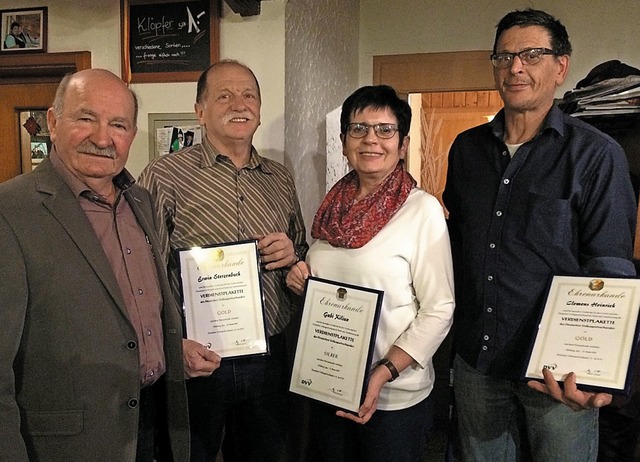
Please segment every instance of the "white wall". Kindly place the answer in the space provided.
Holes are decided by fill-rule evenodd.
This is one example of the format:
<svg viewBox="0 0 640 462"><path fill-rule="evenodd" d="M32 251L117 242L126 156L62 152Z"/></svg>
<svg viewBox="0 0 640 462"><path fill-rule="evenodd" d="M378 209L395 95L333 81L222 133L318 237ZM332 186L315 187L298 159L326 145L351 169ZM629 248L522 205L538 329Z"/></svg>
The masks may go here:
<svg viewBox="0 0 640 462"><path fill-rule="evenodd" d="M252 68L260 82L263 97L262 124L254 139L254 144L261 153L282 162L284 155L284 12L287 0L268 0L262 2L260 16L243 18L234 13L224 2L220 27L220 58L232 58L243 62ZM48 52L56 52L89 50L92 54L92 67L108 69L121 75L120 0L85 0L78 2L59 0L0 0L0 9L13 9L47 5L48 9ZM140 98L140 111L138 121L138 134L132 147L127 167L136 177L149 161L148 130L148 113L183 112L192 113L196 90L196 82L190 83L136 84L130 85Z"/></svg>
<svg viewBox="0 0 640 462"><path fill-rule="evenodd" d="M358 29L359 3L355 0L289 0L286 9L286 65L285 80L286 88L285 133L286 145L285 164L294 175L308 234L316 211L325 193L326 151L326 114L340 105L346 97L358 87Z"/></svg>
<svg viewBox="0 0 640 462"><path fill-rule="evenodd" d="M640 38L637 14L640 3L636 0L456 0L361 0L359 73L361 85L372 82L373 55L437 52L492 49L496 23L509 11L531 7L544 10L557 17L567 28L574 51L572 55L570 72L565 83L558 91L556 96L561 97L565 91L572 89L594 66L610 59L618 59L640 69Z"/></svg>

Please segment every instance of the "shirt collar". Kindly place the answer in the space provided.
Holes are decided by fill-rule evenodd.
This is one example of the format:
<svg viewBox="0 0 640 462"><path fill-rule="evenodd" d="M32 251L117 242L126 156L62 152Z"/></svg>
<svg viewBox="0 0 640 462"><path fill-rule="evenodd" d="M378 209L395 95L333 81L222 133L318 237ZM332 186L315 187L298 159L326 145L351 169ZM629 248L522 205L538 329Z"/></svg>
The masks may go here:
<svg viewBox="0 0 640 462"><path fill-rule="evenodd" d="M220 157L228 157L223 154L217 149L213 145L206 136L202 139L202 143L204 154L202 157L201 166L203 168L211 167L220 161ZM265 159L258 154L256 149L252 145L249 162L242 168L252 170L258 168L265 173L271 174L272 172L265 160Z"/></svg>
<svg viewBox="0 0 640 462"><path fill-rule="evenodd" d="M55 170L60 175L76 197L79 198L84 192L97 193L93 191L68 169L68 168L61 160L54 146L53 145L50 155L50 159ZM113 182L117 190L124 191L130 188L135 182L134 177L124 168L120 173L113 178Z"/></svg>
<svg viewBox="0 0 640 462"><path fill-rule="evenodd" d="M563 112L554 104L546 116L540 133L542 133L550 129L555 130L560 136L564 136L565 129L564 128L564 121ZM503 140L505 132L505 124L504 109L501 109L489 124L493 133L498 139Z"/></svg>

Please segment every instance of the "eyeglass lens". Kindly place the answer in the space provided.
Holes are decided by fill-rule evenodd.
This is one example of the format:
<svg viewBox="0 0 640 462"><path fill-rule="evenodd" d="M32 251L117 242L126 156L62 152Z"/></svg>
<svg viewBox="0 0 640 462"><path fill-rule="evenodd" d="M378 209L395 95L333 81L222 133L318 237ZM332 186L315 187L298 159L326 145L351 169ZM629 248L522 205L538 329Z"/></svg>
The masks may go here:
<svg viewBox="0 0 640 462"><path fill-rule="evenodd" d="M496 53L491 56L491 60L493 65L498 68L505 68L511 66L516 55L523 63L531 65L540 61L543 55L548 54L555 54L552 50L544 48L533 48L531 49L526 49L516 53Z"/></svg>
<svg viewBox="0 0 640 462"><path fill-rule="evenodd" d="M362 138L366 136L369 130L369 128L373 128L375 134L380 138L387 139L393 137L396 131L397 131L397 127L393 124L378 124L372 125L356 123L348 125L348 134L354 138Z"/></svg>

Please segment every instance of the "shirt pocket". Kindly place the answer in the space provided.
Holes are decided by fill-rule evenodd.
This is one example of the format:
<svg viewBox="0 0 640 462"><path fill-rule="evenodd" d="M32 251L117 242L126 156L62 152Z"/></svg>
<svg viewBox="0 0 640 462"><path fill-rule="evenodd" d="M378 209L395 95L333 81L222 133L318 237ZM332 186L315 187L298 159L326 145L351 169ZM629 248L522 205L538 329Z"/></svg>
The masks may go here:
<svg viewBox="0 0 640 462"><path fill-rule="evenodd" d="M529 192L524 212L523 227L521 231L525 245L538 249L545 253L551 248L565 250L570 243L570 233L572 216L571 207L569 200L547 197L535 193Z"/></svg>

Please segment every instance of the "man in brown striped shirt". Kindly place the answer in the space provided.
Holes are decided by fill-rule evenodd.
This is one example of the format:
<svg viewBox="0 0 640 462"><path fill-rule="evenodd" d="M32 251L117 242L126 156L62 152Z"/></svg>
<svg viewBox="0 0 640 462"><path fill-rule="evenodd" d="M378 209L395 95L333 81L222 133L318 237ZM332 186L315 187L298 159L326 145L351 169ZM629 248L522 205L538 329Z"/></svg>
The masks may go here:
<svg viewBox="0 0 640 462"><path fill-rule="evenodd" d="M198 82L195 111L206 133L203 143L154 160L142 173L139 183L149 189L155 199L160 222L167 225L160 233L174 256L169 261L176 297L180 298L175 255L176 249L257 238L263 266L263 285L265 300L265 313L270 352L268 356L221 360L216 354L193 340L184 340L185 367L187 371L191 433L191 461L213 461L221 446L226 460L255 461L278 461L283 453L286 433L288 373L283 331L292 317L293 305L284 281L288 268L305 255L308 248L305 229L293 180L289 172L280 164L260 156L252 145L252 138L260 123L261 94L256 77L249 68L235 61L223 61L213 65L203 73Z"/></svg>

